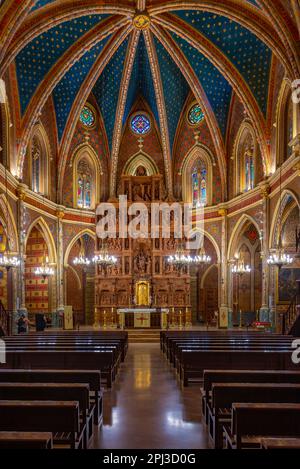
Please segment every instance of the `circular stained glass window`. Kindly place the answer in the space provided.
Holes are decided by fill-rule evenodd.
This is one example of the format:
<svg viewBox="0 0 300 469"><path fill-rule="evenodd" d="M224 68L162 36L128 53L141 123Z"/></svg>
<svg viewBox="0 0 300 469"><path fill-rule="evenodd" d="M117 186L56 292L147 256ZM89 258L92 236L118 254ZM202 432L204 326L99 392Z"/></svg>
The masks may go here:
<svg viewBox="0 0 300 469"><path fill-rule="evenodd" d="M150 131L151 127L150 119L144 114L137 114L132 117L131 122L131 128L134 133L140 135L144 135L148 133Z"/></svg>
<svg viewBox="0 0 300 469"><path fill-rule="evenodd" d="M188 120L191 125L198 125L204 118L204 114L199 104L194 104L189 111L188 116Z"/></svg>
<svg viewBox="0 0 300 469"><path fill-rule="evenodd" d="M80 114L80 121L85 127L90 128L94 126L95 122L95 115L91 108L87 106L84 106Z"/></svg>

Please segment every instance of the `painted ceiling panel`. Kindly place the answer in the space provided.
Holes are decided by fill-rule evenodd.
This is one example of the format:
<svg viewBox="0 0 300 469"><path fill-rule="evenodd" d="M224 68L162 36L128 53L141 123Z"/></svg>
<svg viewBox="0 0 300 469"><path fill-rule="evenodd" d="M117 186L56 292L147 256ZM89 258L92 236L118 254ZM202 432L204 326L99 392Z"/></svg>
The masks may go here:
<svg viewBox="0 0 300 469"><path fill-rule="evenodd" d="M223 136L225 136L227 124L228 115L232 93L232 89L227 81L208 59L202 55L188 43L177 35L172 33L172 37L178 44L189 61L199 79L218 121Z"/></svg>
<svg viewBox="0 0 300 469"><path fill-rule="evenodd" d="M95 46L83 56L80 60L75 63L56 87L53 92L53 96L55 108L58 133L59 140L61 140L68 117L72 107L72 105L80 88L88 73L110 37L110 36Z"/></svg>
<svg viewBox="0 0 300 469"><path fill-rule="evenodd" d="M128 91L127 99L123 121L123 125L124 125L136 100L139 95L142 95L150 107L158 125L159 125L159 117L157 107L155 91L152 76L149 60L144 39L143 34L141 33L137 49Z"/></svg>
<svg viewBox="0 0 300 469"><path fill-rule="evenodd" d="M32 7L31 11L36 10L51 3L55 1L56 0L37 0L36 5Z"/></svg>
<svg viewBox="0 0 300 469"><path fill-rule="evenodd" d="M171 151L173 146L175 136L180 116L188 95L190 89L189 86L181 72L161 43L155 38L155 43L160 71L163 89L167 116Z"/></svg>
<svg viewBox="0 0 300 469"><path fill-rule="evenodd" d="M239 71L244 78L260 106L263 113L266 114L267 108L269 77L272 54L271 50L251 32L237 23L222 16L207 12L199 11L176 11L177 15L203 34L227 56Z"/></svg>
<svg viewBox="0 0 300 469"><path fill-rule="evenodd" d="M94 95L97 101L103 117L107 134L107 136L110 148L112 148L112 143L116 113L120 88L119 86L121 82L125 58L128 45L128 38L126 38L114 55L113 57L104 70L101 76L97 82L93 90Z"/></svg>
<svg viewBox="0 0 300 469"><path fill-rule="evenodd" d="M88 31L102 20L109 15L88 15L61 24L40 35L32 41L20 52L16 58L16 65L22 115L24 113L27 106L40 83L51 68L69 47Z"/></svg>

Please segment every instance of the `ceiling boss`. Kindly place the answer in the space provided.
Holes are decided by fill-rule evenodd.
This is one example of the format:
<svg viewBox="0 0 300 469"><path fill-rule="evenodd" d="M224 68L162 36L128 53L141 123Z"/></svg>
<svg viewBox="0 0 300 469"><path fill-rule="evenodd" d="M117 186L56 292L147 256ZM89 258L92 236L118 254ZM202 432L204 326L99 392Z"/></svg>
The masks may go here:
<svg viewBox="0 0 300 469"><path fill-rule="evenodd" d="M139 13L135 15L133 19L133 24L136 29L141 30L145 30L149 28L151 23L150 18L147 14L141 14Z"/></svg>

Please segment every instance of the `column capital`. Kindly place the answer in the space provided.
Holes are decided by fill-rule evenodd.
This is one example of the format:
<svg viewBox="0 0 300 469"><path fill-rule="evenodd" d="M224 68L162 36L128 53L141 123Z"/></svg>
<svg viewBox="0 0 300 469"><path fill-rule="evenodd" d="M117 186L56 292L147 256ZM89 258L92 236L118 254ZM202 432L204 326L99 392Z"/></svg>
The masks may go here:
<svg viewBox="0 0 300 469"><path fill-rule="evenodd" d="M261 195L264 199L267 199L269 197L270 191L270 187L268 183L264 182L260 183L262 184L259 184Z"/></svg>
<svg viewBox="0 0 300 469"><path fill-rule="evenodd" d="M218 210L218 214L223 217L226 217L228 213L228 210L225 208L221 208Z"/></svg>
<svg viewBox="0 0 300 469"><path fill-rule="evenodd" d="M64 218L65 214L65 208L66 207L58 205L60 206L57 206L56 213L57 218L61 220L62 219Z"/></svg>
<svg viewBox="0 0 300 469"><path fill-rule="evenodd" d="M21 201L25 201L28 189L28 186L26 184L20 183L17 188L17 193L18 197Z"/></svg>

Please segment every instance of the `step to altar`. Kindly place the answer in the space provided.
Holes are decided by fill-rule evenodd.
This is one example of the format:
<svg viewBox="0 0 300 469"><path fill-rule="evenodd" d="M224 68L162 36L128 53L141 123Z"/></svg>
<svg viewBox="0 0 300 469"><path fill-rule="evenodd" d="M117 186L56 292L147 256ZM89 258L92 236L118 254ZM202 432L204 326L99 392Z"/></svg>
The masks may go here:
<svg viewBox="0 0 300 469"><path fill-rule="evenodd" d="M132 329L127 329L128 335L128 339L129 343L159 343L160 341L160 330L152 330Z"/></svg>

